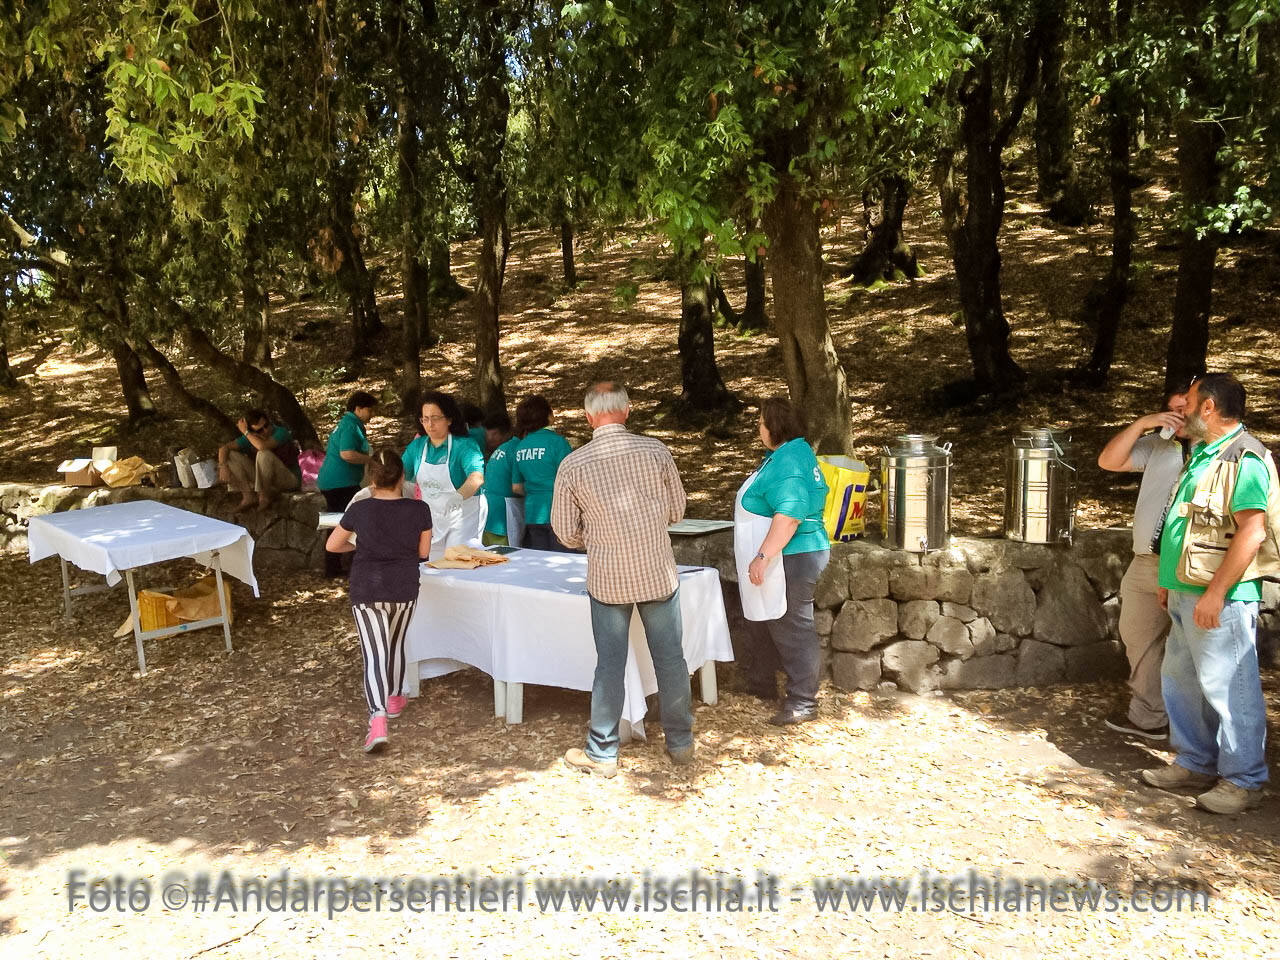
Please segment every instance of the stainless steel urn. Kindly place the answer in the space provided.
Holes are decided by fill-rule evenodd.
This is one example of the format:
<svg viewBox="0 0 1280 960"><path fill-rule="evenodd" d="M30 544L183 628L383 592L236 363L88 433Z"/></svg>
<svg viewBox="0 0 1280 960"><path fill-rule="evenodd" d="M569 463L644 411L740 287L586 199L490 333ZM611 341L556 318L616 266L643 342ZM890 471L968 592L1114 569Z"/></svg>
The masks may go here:
<svg viewBox="0 0 1280 960"><path fill-rule="evenodd" d="M1073 538L1077 489L1077 471L1072 461L1071 438L1067 431L1045 427L1023 427L1013 438L1008 457L1004 523L1005 535L1007 539L1036 543L1070 543Z"/></svg>
<svg viewBox="0 0 1280 960"><path fill-rule="evenodd" d="M950 532L950 442L938 447L935 435L905 434L896 437L892 445L883 448L881 469L882 527L884 546L922 553L946 547Z"/></svg>

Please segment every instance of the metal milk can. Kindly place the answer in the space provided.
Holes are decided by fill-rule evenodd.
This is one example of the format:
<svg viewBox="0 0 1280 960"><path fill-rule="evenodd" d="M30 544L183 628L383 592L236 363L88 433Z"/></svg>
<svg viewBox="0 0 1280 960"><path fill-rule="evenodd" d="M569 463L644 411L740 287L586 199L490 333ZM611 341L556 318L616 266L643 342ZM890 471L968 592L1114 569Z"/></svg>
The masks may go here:
<svg viewBox="0 0 1280 960"><path fill-rule="evenodd" d="M885 546L908 551L924 553L945 547L949 538L951 518L949 492L950 488L951 444L937 445L935 435L906 434L897 436L892 444L882 449L881 483L883 541Z"/></svg>
<svg viewBox="0 0 1280 960"><path fill-rule="evenodd" d="M1005 498L1004 529L1006 538L1031 543L1070 543L1073 538L1077 489L1077 471L1072 461L1071 436L1066 430L1042 427L1023 427L1013 438L1008 454Z"/></svg>

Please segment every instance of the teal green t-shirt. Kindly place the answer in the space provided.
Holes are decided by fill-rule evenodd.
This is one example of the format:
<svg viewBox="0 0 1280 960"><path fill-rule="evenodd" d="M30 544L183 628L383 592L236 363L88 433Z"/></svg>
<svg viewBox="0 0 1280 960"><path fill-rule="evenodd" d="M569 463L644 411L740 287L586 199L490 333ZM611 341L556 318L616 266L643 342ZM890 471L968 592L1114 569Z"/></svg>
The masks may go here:
<svg viewBox="0 0 1280 960"><path fill-rule="evenodd" d="M496 536L507 536L505 498L512 496L511 485L515 451L520 442L520 438L512 437L494 450L485 466L484 494L488 505L488 510L485 531Z"/></svg>
<svg viewBox="0 0 1280 960"><path fill-rule="evenodd" d="M1217 452L1239 435L1237 430L1209 444L1200 444L1193 451L1181 475L1161 534L1159 568L1159 585L1166 589L1202 594L1207 590L1204 586L1184 583L1177 578L1177 567L1182 551L1188 519L1179 515L1179 505L1191 499L1199 479ZM1246 454L1241 459L1231 503L1232 514L1244 510L1266 510L1269 480L1265 464L1255 456ZM1240 581L1227 591L1226 600L1257 601L1261 600L1261 580Z"/></svg>
<svg viewBox="0 0 1280 960"><path fill-rule="evenodd" d="M444 463L447 456L451 481L456 489L462 486L470 474L484 471L484 460L480 451L469 437L449 437L438 446L431 445L428 436L422 435L413 440L402 456L406 481L414 481L424 447L428 447L427 463L434 465Z"/></svg>
<svg viewBox="0 0 1280 960"><path fill-rule="evenodd" d="M796 438L781 445L767 456L754 481L742 497L743 509L756 515L770 517L779 513L802 521L782 552L784 556L830 549L830 543L823 520L823 512L828 489L812 449L803 438Z"/></svg>
<svg viewBox="0 0 1280 960"><path fill-rule="evenodd" d="M477 446L483 457L485 454L487 446L486 429L482 426L468 428L468 436Z"/></svg>
<svg viewBox="0 0 1280 960"><path fill-rule="evenodd" d="M527 524L546 524L550 522L550 516L555 476L560 463L573 450L566 439L548 428L542 428L527 435L516 448L511 480L512 484L524 484L525 494L525 518Z"/></svg>
<svg viewBox="0 0 1280 960"><path fill-rule="evenodd" d="M316 486L321 491L361 486L365 468L363 464L350 463L342 459L341 452L349 450L369 455L370 447L364 424L354 412L348 411L337 423L328 440L325 458L317 477Z"/></svg>
<svg viewBox="0 0 1280 960"><path fill-rule="evenodd" d="M293 434L287 426L277 424L273 429L272 434L277 450L283 449L293 442ZM290 451L291 455L281 456L280 458L301 483L301 471L297 461L296 452ZM238 450L252 457L256 456L257 450L243 433L236 441Z"/></svg>

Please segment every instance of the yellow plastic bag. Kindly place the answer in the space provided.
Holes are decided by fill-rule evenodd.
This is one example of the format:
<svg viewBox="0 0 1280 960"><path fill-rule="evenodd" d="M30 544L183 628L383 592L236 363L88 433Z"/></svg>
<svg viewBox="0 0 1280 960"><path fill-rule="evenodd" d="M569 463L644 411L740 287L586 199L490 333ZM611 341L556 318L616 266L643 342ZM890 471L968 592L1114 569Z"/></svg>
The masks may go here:
<svg viewBox="0 0 1280 960"><path fill-rule="evenodd" d="M831 542L843 542L851 540L863 534L865 530L864 512L870 475L869 467L863 462L846 456L818 456L819 467L829 489L824 507L824 523Z"/></svg>

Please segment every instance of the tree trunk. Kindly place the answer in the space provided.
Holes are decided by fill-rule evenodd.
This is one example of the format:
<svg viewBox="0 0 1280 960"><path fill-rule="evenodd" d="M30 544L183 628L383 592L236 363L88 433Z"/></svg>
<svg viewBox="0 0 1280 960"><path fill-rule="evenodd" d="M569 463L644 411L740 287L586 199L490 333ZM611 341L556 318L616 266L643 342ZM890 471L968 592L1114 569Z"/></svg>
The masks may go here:
<svg viewBox="0 0 1280 960"><path fill-rule="evenodd" d="M1091 356L1081 369L1082 380L1097 388L1106 384L1114 358L1116 341L1123 312L1128 298L1133 244L1136 236L1136 219L1133 213L1130 146L1134 92L1130 84L1119 76L1123 61L1112 61L1106 103L1108 130L1108 163L1113 209L1112 254L1108 274L1097 287L1086 296L1086 312L1092 316L1096 331ZM1128 40L1133 0L1117 0L1111 41L1114 46L1124 46Z"/></svg>
<svg viewBox="0 0 1280 960"><path fill-rule="evenodd" d="M509 240L506 223L507 189L500 161L504 151L510 107L504 46L505 29L499 0L484 0L480 5L478 34L481 51L481 75L477 81L475 101L477 136L472 146L471 165L481 244L475 265L477 282L474 305L475 321L476 361L474 378L477 403L488 413L506 410L503 375L499 355L501 289Z"/></svg>
<svg viewBox="0 0 1280 960"><path fill-rule="evenodd" d="M135 341L137 349L150 365L160 373L172 393L185 407L214 425L222 435L229 438L236 436L239 432L234 421L213 403L190 392L183 381L179 372L163 353L148 340L140 339Z"/></svg>
<svg viewBox="0 0 1280 960"><path fill-rule="evenodd" d="M157 410L149 392L142 364L138 356L124 340L115 340L110 346L120 378L124 398L127 404L129 424L135 425L146 419L157 416Z"/></svg>
<svg viewBox="0 0 1280 960"><path fill-rule="evenodd" d="M261 223L255 223L250 228L246 239L245 260L241 275L243 302L244 351L243 360L269 372L273 372L273 361L269 327L269 299L265 285L261 282L262 256Z"/></svg>
<svg viewBox="0 0 1280 960"><path fill-rule="evenodd" d="M3 304L0 302L0 389L7 390L14 390L21 384L11 367L7 347L7 321Z"/></svg>
<svg viewBox="0 0 1280 960"><path fill-rule="evenodd" d="M413 98L410 92L410 66L406 63L400 62L400 87L397 106L397 153L399 188L398 193L401 224L402 318L398 388L402 411L407 414L418 393L421 372L420 357L422 339L429 336L428 288L426 270L419 259L421 212L421 203L417 180L417 170L419 151L419 135Z"/></svg>
<svg viewBox="0 0 1280 960"><path fill-rule="evenodd" d="M1205 39L1200 47L1187 47L1181 66L1187 81L1187 101L1176 121L1176 147L1183 225L1165 380L1167 391L1181 386L1188 378L1205 372L1206 368L1215 263L1222 235L1206 226L1205 211L1219 200L1221 169L1217 155L1224 139L1224 121L1217 120L1210 105L1217 102L1211 79L1212 39ZM1181 0L1180 11L1191 24L1204 24L1209 5L1208 0Z"/></svg>
<svg viewBox="0 0 1280 960"><path fill-rule="evenodd" d="M428 267L430 296L435 303L450 303L466 298L470 292L452 276L451 269L451 258L450 245L447 238L436 237L432 239L429 245L429 262Z"/></svg>
<svg viewBox="0 0 1280 960"><path fill-rule="evenodd" d="M1177 126L1177 158L1185 224L1182 233L1165 380L1167 389L1172 389L1190 377L1205 372L1206 368L1215 263L1220 241L1220 235L1211 230L1196 231L1203 222L1203 210L1213 203L1218 189L1220 170L1216 155L1222 139L1221 129L1217 123L1201 122L1189 113L1181 117Z"/></svg>
<svg viewBox="0 0 1280 960"><path fill-rule="evenodd" d="M572 221L566 216L561 219L560 230L561 254L564 284L567 288L575 287L577 283L577 277L574 256L574 231Z"/></svg>
<svg viewBox="0 0 1280 960"><path fill-rule="evenodd" d="M682 401L689 409L701 411L713 410L732 402L733 398L724 383L716 363L713 321L719 284L714 276L693 280L697 257L683 257L682 262L681 313L678 344L681 365Z"/></svg>
<svg viewBox="0 0 1280 960"><path fill-rule="evenodd" d="M202 329L189 318L183 317L182 328L194 355L212 368L220 371L232 381L261 395L266 405L274 410L292 430L295 439L303 449L322 449L314 426L291 390L274 379L271 375L220 350Z"/></svg>
<svg viewBox="0 0 1280 960"><path fill-rule="evenodd" d="M769 267L773 285L775 309L774 326L780 342L790 397L808 420L807 438L818 452L832 454L852 454L851 408L844 373L835 351L826 314L823 287L823 260L818 215L812 202L804 197L795 181L789 176L782 179L775 197L764 209L763 226L769 241Z"/></svg>
<svg viewBox="0 0 1280 960"><path fill-rule="evenodd" d="M974 382L977 393L1000 393L1025 380L1025 374L1009 354L1010 327L1003 313L1000 284L1001 258L997 241L1003 215L1005 192L1001 163L1002 150L1018 118L1013 114L998 127L993 112L993 78L990 56L970 70L959 96L962 108L961 133L965 149L966 179L963 199L950 170L940 185L942 203L974 374Z"/></svg>
<svg viewBox="0 0 1280 960"><path fill-rule="evenodd" d="M766 281L765 264L765 254L757 253L756 259L744 258L744 267L746 298L744 309L739 316L738 327L743 332L761 332L767 329L768 322L765 310Z"/></svg>
<svg viewBox="0 0 1280 960"><path fill-rule="evenodd" d="M867 245L846 273L859 285L868 286L878 281L890 282L905 278L915 279L921 275L915 254L903 237L903 223L910 187L906 178L898 175L888 175L882 179L880 186L881 206L879 219L871 227Z"/></svg>
<svg viewBox="0 0 1280 960"><path fill-rule="evenodd" d="M339 283L348 297L352 328L352 343L347 372L354 377L362 366L362 360L374 352L372 340L382 327L378 310L374 285L363 256L355 216L355 185L348 173L339 169L331 182L332 212L331 227L335 246L340 254L337 275Z"/></svg>
<svg viewBox="0 0 1280 960"><path fill-rule="evenodd" d="M1047 205L1050 219L1063 226L1078 226L1085 222L1088 212L1088 202L1072 161L1074 126L1062 73L1067 54L1066 37L1066 0L1040 0L1036 5L1034 30L1036 34L1035 44L1040 56L1040 87L1036 97L1037 106L1034 130L1038 180L1037 197Z"/></svg>

